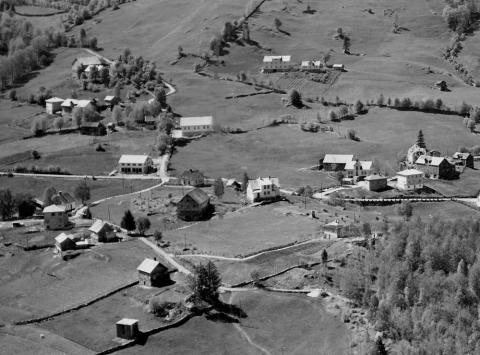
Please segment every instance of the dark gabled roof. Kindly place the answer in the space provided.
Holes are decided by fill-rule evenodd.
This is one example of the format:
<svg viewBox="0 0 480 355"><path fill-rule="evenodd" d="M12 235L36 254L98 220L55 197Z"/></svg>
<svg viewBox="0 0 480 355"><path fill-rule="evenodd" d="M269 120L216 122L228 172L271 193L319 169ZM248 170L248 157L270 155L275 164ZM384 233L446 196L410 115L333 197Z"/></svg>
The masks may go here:
<svg viewBox="0 0 480 355"><path fill-rule="evenodd" d="M193 190L192 190L185 195L182 199L182 200L186 197L188 196L193 199L196 203L200 205L204 203L209 201L209 196L202 190L198 188L197 188Z"/></svg>
<svg viewBox="0 0 480 355"><path fill-rule="evenodd" d="M187 169L182 173L180 177L197 178L204 178L203 172L202 174L199 170L190 169Z"/></svg>

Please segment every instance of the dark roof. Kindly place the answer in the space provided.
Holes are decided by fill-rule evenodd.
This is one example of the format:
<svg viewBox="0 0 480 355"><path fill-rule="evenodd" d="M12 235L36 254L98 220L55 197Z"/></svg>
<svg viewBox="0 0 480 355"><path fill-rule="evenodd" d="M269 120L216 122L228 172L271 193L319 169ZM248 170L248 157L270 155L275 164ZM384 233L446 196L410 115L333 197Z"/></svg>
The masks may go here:
<svg viewBox="0 0 480 355"><path fill-rule="evenodd" d="M80 127L83 128L95 128L104 127L103 123L101 122L83 122Z"/></svg>
<svg viewBox="0 0 480 355"><path fill-rule="evenodd" d="M204 178L204 175L198 170L191 169L187 169L182 173L180 177L197 178Z"/></svg>
<svg viewBox="0 0 480 355"><path fill-rule="evenodd" d="M209 196L202 190L198 188L192 190L185 195L184 198L187 196L188 196L193 199L196 203L200 205L204 203L209 201Z"/></svg>
<svg viewBox="0 0 480 355"><path fill-rule="evenodd" d="M377 174L373 174L368 176L364 179L367 181L382 180L386 180L387 178L383 176Z"/></svg>

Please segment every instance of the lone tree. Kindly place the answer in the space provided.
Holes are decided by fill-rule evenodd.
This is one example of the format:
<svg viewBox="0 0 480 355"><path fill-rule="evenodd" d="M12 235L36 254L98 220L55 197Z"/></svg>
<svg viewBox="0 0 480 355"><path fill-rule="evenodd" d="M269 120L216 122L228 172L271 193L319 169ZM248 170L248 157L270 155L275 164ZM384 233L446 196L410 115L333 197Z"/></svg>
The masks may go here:
<svg viewBox="0 0 480 355"><path fill-rule="evenodd" d="M215 265L211 260L206 264L201 264L195 267L194 272L194 276L189 278L189 285L194 294L197 299L210 303L218 303L218 289L221 284L221 278L219 273Z"/></svg>
<svg viewBox="0 0 480 355"><path fill-rule="evenodd" d="M158 230L155 230L153 236L155 240L155 241L160 242L162 240L163 236L162 232Z"/></svg>
<svg viewBox="0 0 480 355"><path fill-rule="evenodd" d="M130 232L131 231L135 230L136 226L136 222L135 219L130 210L127 210L124 214L124 215L121 222L121 227L125 229Z"/></svg>
<svg viewBox="0 0 480 355"><path fill-rule="evenodd" d="M83 205L84 204L90 199L90 188L86 182L87 181L81 181L75 188L74 192L74 196L82 201Z"/></svg>
<svg viewBox="0 0 480 355"><path fill-rule="evenodd" d="M424 140L424 136L422 130L419 130L417 138L417 145L422 148L426 148L426 145Z"/></svg>
<svg viewBox="0 0 480 355"><path fill-rule="evenodd" d="M144 217L139 217L137 220L136 224L138 230L141 235L144 235L146 231L150 228L151 224L150 220L148 218Z"/></svg>
<svg viewBox="0 0 480 355"><path fill-rule="evenodd" d="M15 202L10 190L6 189L7 190L0 190L0 215L3 221L9 218L13 215L15 207Z"/></svg>
<svg viewBox="0 0 480 355"><path fill-rule="evenodd" d="M32 216L34 213L36 208L33 202L32 201L32 196L28 194L22 193L20 193L15 195L15 206L18 212L19 217L22 218L26 218Z"/></svg>
<svg viewBox="0 0 480 355"><path fill-rule="evenodd" d="M219 198L221 198L223 196L224 192L224 186L223 182L221 178L217 178L214 183L214 194Z"/></svg>
<svg viewBox="0 0 480 355"><path fill-rule="evenodd" d="M249 179L247 172L244 172L242 179L242 185L241 187L243 192L245 192L247 189L247 187Z"/></svg>
<svg viewBox="0 0 480 355"><path fill-rule="evenodd" d="M328 260L328 254L326 250L327 249L323 249L321 256L322 260L322 264L323 263L325 264Z"/></svg>
<svg viewBox="0 0 480 355"><path fill-rule="evenodd" d="M291 89L288 95L289 97L289 103L294 106L297 107L302 107L303 105L301 94L295 89Z"/></svg>

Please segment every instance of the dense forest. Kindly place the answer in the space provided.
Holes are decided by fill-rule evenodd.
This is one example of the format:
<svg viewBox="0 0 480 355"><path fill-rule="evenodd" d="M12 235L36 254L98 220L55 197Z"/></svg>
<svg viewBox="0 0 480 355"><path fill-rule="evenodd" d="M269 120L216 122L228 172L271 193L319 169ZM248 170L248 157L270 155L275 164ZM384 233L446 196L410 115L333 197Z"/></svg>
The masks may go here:
<svg viewBox="0 0 480 355"><path fill-rule="evenodd" d="M377 330L383 332L384 336L393 341L392 349L394 354L433 354L437 355L458 354L480 354L480 220L476 219L446 221L434 218L426 222L419 219L410 222L394 224L386 230L385 238L365 251L359 251L350 259L341 280L341 286L345 293L359 304L368 309L368 313Z"/></svg>

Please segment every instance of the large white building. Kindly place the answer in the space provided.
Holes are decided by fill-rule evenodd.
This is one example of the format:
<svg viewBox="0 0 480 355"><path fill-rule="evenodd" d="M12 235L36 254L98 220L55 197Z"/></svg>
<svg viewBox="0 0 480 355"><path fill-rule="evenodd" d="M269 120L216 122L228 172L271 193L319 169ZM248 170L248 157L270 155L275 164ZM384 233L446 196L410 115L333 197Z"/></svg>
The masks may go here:
<svg viewBox="0 0 480 355"><path fill-rule="evenodd" d="M291 55L279 55L277 56L264 56L263 63L261 71L264 73L280 72L287 71L291 69L293 65L291 61Z"/></svg>
<svg viewBox="0 0 480 355"><path fill-rule="evenodd" d="M397 172L397 188L401 190L414 190L423 188L424 174L422 171L414 169L408 169L403 171Z"/></svg>
<svg viewBox="0 0 480 355"><path fill-rule="evenodd" d="M43 209L44 221L45 228L52 230L67 229L69 225L68 213L65 206L51 205Z"/></svg>
<svg viewBox="0 0 480 355"><path fill-rule="evenodd" d="M278 178L269 177L267 178L260 177L254 180L249 180L248 183L246 193L248 201L252 202L256 202L264 200L268 200L277 199L280 195L280 187Z"/></svg>
<svg viewBox="0 0 480 355"><path fill-rule="evenodd" d="M202 116L200 117L181 117L179 120L178 128L172 131L173 138L187 137L196 136L211 132L213 131L213 116Z"/></svg>
<svg viewBox="0 0 480 355"><path fill-rule="evenodd" d="M126 174L146 174L150 172L152 168L153 163L151 158L147 155L122 155L119 161L118 165L119 173Z"/></svg>
<svg viewBox="0 0 480 355"><path fill-rule="evenodd" d="M45 100L46 106L46 110L47 114L54 114L57 112L62 110L62 106L61 106L64 101L64 99L56 97L52 97L52 98Z"/></svg>

